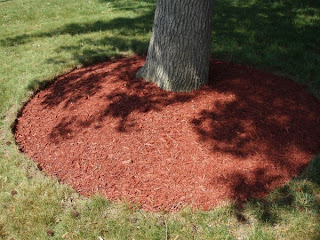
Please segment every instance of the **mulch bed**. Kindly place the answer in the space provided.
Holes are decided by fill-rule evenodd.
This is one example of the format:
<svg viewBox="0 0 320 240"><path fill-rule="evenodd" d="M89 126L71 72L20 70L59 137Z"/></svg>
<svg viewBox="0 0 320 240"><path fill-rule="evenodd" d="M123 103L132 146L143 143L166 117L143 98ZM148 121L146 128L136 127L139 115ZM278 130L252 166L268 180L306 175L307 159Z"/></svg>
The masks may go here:
<svg viewBox="0 0 320 240"><path fill-rule="evenodd" d="M250 198L261 198L271 190L283 184L304 169L315 154L320 152L320 103L300 86L287 79L269 74L249 67L211 59L210 81L208 85L189 93L173 93L162 90L153 84L135 78L135 74L145 61L144 57L134 56L78 69L60 77L44 90L37 93L24 108L16 126L15 137L23 152L36 161L40 169L50 176L55 176L61 181L70 185L80 193L89 196L97 192L112 200L125 200L137 204L143 209L152 211L163 210L173 211L187 205L202 209L212 208L228 199L243 201Z"/></svg>

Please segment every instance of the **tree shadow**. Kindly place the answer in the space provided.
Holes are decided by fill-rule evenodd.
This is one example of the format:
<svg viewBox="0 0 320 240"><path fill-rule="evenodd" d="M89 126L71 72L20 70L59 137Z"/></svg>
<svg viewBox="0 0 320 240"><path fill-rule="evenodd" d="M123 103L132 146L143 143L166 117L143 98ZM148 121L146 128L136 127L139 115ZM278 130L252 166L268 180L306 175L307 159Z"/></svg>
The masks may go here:
<svg viewBox="0 0 320 240"><path fill-rule="evenodd" d="M262 68L294 75L298 78L303 79L313 92L319 96L320 90L320 77L319 38L313 37L320 33L320 21L317 17L320 6L318 1L301 1L295 0L285 1L270 1L236 2L230 1L217 1L215 11L213 23L213 34L212 53L217 57L253 64ZM107 4L111 4L114 11L130 11L137 12L141 15L137 17L121 17L106 21L102 20L93 22L69 23L52 31L18 35L0 39L0 44L8 47L31 42L39 38L47 38L64 35L81 35L89 33L100 32L108 33L108 37L88 38L79 40L77 43L67 44L56 49L58 56L54 58L49 58L46 63L60 65L71 60L64 57L71 54L73 60L81 64L87 65L108 60L108 58L121 56L125 52L132 52L138 54L146 53L148 45L148 37L152 28L154 8L154 1L144 0L142 5L137 5L136 1L125 2L107 1ZM106 4L105 0L101 0L101 4Z"/></svg>
<svg viewBox="0 0 320 240"><path fill-rule="evenodd" d="M129 132L140 131L139 122L149 112L163 112L172 105L177 106L192 101L196 104L199 99L206 98L206 105L200 105L197 109L196 114L191 116L188 123L198 136L197 142L213 153L220 153L227 157L232 165L237 160L239 165L248 163L251 159L262 164L261 168L256 167L247 172L237 172L237 170L227 173L221 178L211 180L213 184L229 182L230 188L229 194L232 198L236 196L240 199L252 198L266 192L275 182L284 177L297 175L307 166L310 156L320 153L320 143L317 138L320 134L320 113L319 102L301 87L289 80L266 73L257 71L251 68L212 60L211 65L211 82L199 90L188 93L176 93L165 91L151 83L135 78L135 73L144 64L144 57L137 56L129 59L125 58L76 70L66 75L62 76L40 95L42 110L58 109L62 112L70 112L53 129L50 136L52 141L57 143L72 138L73 134L81 134L89 128L101 129L106 121L116 121L116 125L111 122L118 132ZM86 109L87 103L95 100L97 107L93 109ZM80 114L70 114L80 107L84 109ZM283 173L279 178L277 169L281 169Z"/></svg>
<svg viewBox="0 0 320 240"><path fill-rule="evenodd" d="M212 184L218 184L222 182L229 185L232 198L243 202L248 198L262 197L273 184L285 176L296 176L306 167L310 158L320 152L320 113L319 102L312 96L307 94L303 88L289 80L263 72L258 72L252 69L224 63L215 65L212 73L213 77L209 89L228 96L222 99L218 98L207 103L207 107L201 111L190 121L199 137L199 142L203 143L215 153L220 153L230 157L230 164L234 164L233 161L238 161L238 166L244 166L240 171L235 170L225 174L218 179L212 179ZM261 167L256 167L249 171L245 166L251 162L259 162ZM281 174L277 171L281 169Z"/></svg>
<svg viewBox="0 0 320 240"><path fill-rule="evenodd" d="M223 151L241 157L246 157L255 152L263 149L269 156L274 154L272 148L265 146L255 146L251 145L252 141L271 143L275 145L286 145L288 147L292 144L303 147L303 151L315 153L319 148L318 144L311 141L307 144L306 139L315 139L317 135L320 135L320 125L319 110L316 99L310 95L307 97L303 88L286 79L278 78L266 73L259 75L259 73L247 69L247 72L241 73L236 73L231 66L227 69L216 69L218 72L229 71L232 75L227 76L232 80L225 79L223 83L214 85L215 90L221 92L230 92L235 100L227 103L218 101L214 101L211 110L203 110L192 122L202 141L211 141L214 151ZM283 151L286 152L287 148L283 146Z"/></svg>
<svg viewBox="0 0 320 240"><path fill-rule="evenodd" d="M111 31L115 30L118 35L123 36L130 36L143 35L151 31L153 13L151 8L142 15L134 18L127 17L123 17L115 18L109 21L101 21L77 23L69 23L64 26L49 32L43 32L31 34L24 34L13 37L8 37L0 40L0 44L7 47L12 46L24 44L34 41L34 39L39 38L49 38L54 36L65 35L72 35L70 36L85 34L95 32L107 31Z"/></svg>
<svg viewBox="0 0 320 240"><path fill-rule="evenodd" d="M153 84L135 78L135 73L142 65L144 61L144 57L137 57L128 59L118 59L114 62L109 62L91 66L81 69L76 70L66 75L62 76L51 84L46 90L45 96L41 101L44 110L61 107L61 111L72 111L75 105L81 105L95 95L99 95L99 101L103 107L99 108L102 110L91 115L85 120L71 115L64 118L61 121L52 131L50 135L52 140L58 142L70 137L72 134L71 125L76 126L82 129L88 128L94 124L96 129L101 127L98 123L103 122L108 116L119 120L117 128L119 132L131 131L137 122L130 120L130 116L133 112L143 114L152 111L156 111L160 112L163 108L176 103L182 103L190 101L195 94L189 93L175 93L162 90ZM117 87L108 90L107 94L100 92L105 88L104 84L111 80L111 84L115 83ZM117 66L107 70L109 66L117 63Z"/></svg>
<svg viewBox="0 0 320 240"><path fill-rule="evenodd" d="M148 40L141 40L131 39L120 37L106 37L98 40L86 39L82 39L81 43L87 46L110 46L110 49L106 48L102 49L98 47L94 48L88 47L83 48L78 46L73 45L67 46L63 46L56 49L56 53L61 53L68 52L72 53L72 58L84 66L88 66L97 63L108 61L114 58L118 58L123 56L123 52L133 52L142 56L148 46ZM52 64L57 64L66 63L66 59L62 57L56 57L47 59L47 63Z"/></svg>
<svg viewBox="0 0 320 240"><path fill-rule="evenodd" d="M320 92L319 48L320 40L316 37L320 32L320 21L317 16L320 6L318 1L300 1L296 0L284 1L263 1L259 0L251 2L246 1L236 2L230 1L217 1L215 11L213 25L213 38L212 51L216 56L249 63L264 68L282 71L306 80L314 88L314 92ZM142 6L133 1L128 2L106 1L112 5L114 11L137 11L141 15L137 17L122 17L107 21L102 20L94 22L70 23L53 31L18 35L1 39L0 44L4 46L11 46L28 43L38 38L47 38L62 35L80 35L95 32L107 32L113 35L101 39L88 38L85 48L80 40L77 44L57 48L57 52L71 53L78 62L86 64L105 60L106 56L111 56L117 52L131 51L140 54L147 51L148 39L140 43L141 39L136 37L145 37L150 33L153 21L154 1L145 0ZM54 58L47 61L58 64L65 60L62 53L57 63ZM106 4L105 0L101 0L101 4ZM305 62L309 64L305 68Z"/></svg>
<svg viewBox="0 0 320 240"><path fill-rule="evenodd" d="M281 222L282 214L284 213L279 213L279 208L282 211L287 211L288 213L292 213L296 211L306 212L310 212L318 217L320 216L320 201L315 192L320 186L320 178L319 173L320 158L319 156L312 160L309 166L304 170L302 174L295 178L290 182L275 190L268 196L262 199L258 199L253 196L244 204L240 204L238 203L234 204L232 209L234 217L241 223L245 224L249 223L248 216L248 212L251 212L260 223L273 226ZM240 179L239 183L243 182L243 175L237 175L236 179ZM317 233L313 239L318 239L319 235ZM242 184L242 187L249 188L246 184ZM239 185L235 185L234 189L239 188Z"/></svg>
<svg viewBox="0 0 320 240"><path fill-rule="evenodd" d="M290 41L297 44L302 44L315 47L319 45L319 39L314 38L314 34L320 31L319 25L320 21L317 17L314 21L299 21L299 16L303 15L311 17L316 15L320 6L319 1L312 1L304 2L292 0L283 2L281 1L268 1L259 0L252 2L241 2L234 3L230 1L217 2L213 26L216 39L213 40L218 42L227 39L235 41L239 47L238 51L245 51L249 47L259 53L267 49L271 45L275 45L279 48L274 49L285 55L290 51L296 52L291 45L287 46ZM234 47L231 51L237 51ZM304 42L299 40L305 39ZM270 42L271 38L274 41ZM232 54L237 56L237 53Z"/></svg>
<svg viewBox="0 0 320 240"><path fill-rule="evenodd" d="M216 57L238 62L243 62L247 64L251 64L260 68L295 76L298 79L303 79L304 83L308 85L311 91L319 97L320 89L320 61L319 54L320 39L313 36L320 34L320 19L318 19L320 6L319 1L301 1L297 0L283 1L258 1L217 1L213 23L213 33L212 52Z"/></svg>

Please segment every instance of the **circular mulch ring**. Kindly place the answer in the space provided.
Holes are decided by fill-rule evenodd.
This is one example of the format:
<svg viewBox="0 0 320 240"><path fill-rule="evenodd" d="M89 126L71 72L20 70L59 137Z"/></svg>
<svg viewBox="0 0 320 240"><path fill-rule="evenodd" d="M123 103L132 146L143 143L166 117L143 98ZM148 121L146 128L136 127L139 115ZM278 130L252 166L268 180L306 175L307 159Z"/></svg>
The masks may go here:
<svg viewBox="0 0 320 240"><path fill-rule="evenodd" d="M236 199L240 201L255 197L261 197L299 173L305 168L313 156L320 151L320 103L303 89L292 81L244 66L211 59L211 79L210 84L190 93L174 93L161 90L153 84L135 78L135 73L144 64L145 58L136 56L117 60L75 70L70 73L60 77L46 89L36 94L25 107L17 123L15 135L21 150L38 163L40 169L49 175L58 177L61 181L73 186L80 194L89 195L97 192L112 200L123 199L136 203L146 210L174 210L186 205L204 209L212 208L226 199Z"/></svg>

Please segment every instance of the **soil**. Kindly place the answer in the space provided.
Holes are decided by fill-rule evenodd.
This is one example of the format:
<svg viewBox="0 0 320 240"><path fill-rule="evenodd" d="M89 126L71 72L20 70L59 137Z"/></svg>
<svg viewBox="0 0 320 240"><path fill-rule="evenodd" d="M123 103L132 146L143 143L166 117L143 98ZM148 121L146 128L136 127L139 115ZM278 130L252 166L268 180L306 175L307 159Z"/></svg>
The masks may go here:
<svg viewBox="0 0 320 240"><path fill-rule="evenodd" d="M49 175L57 177L61 181L70 185L80 193L87 196L98 193L113 201L125 200L138 205L143 209L155 211L164 210L173 211L188 205L194 208L211 209L227 200L246 201L247 199L264 197L271 190L282 185L301 172L320 149L320 103L303 88L290 80L244 66L211 59L210 83L198 90L187 93L175 93L162 90L153 84L135 78L135 74L145 61L144 57L136 56L116 60L78 69L60 77L45 89L37 93L24 108L17 122L15 136L21 150L38 163L39 168Z"/></svg>

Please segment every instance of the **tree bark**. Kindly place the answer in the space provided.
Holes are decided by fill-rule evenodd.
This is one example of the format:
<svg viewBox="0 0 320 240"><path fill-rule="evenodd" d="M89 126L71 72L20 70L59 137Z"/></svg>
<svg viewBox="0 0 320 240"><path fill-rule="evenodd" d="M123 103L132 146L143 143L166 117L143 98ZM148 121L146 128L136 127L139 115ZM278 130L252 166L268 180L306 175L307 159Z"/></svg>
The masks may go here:
<svg viewBox="0 0 320 240"><path fill-rule="evenodd" d="M143 78L147 81L152 81L162 89L181 92L186 92L200 87L208 81L209 75L209 63L211 40L211 27L214 3L214 0L157 0L152 36L150 41L146 63L137 73L137 78Z"/></svg>

